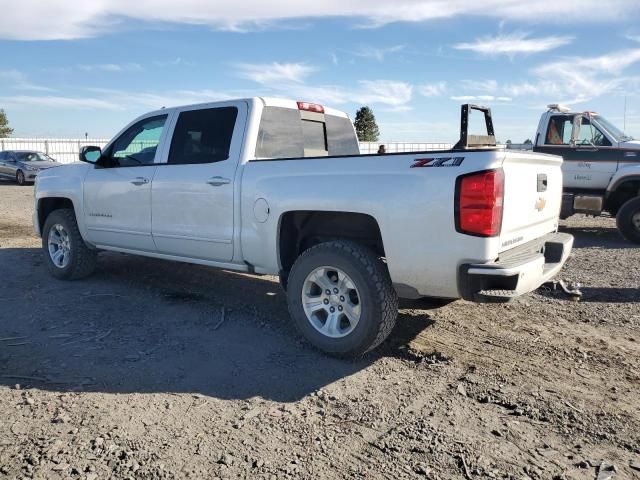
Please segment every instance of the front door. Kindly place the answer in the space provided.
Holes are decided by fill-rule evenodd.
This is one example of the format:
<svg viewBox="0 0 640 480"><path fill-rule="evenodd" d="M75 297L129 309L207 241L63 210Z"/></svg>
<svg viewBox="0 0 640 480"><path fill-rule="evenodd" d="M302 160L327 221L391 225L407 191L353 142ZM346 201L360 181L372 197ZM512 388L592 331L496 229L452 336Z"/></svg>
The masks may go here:
<svg viewBox="0 0 640 480"><path fill-rule="evenodd" d="M97 164L87 174L84 185L84 212L88 238L93 243L99 246L115 247L124 249L151 252L156 251L151 232L151 185L157 168L155 161L157 151L163 137L167 115L160 115L144 119L134 124L108 146Z"/></svg>
<svg viewBox="0 0 640 480"><path fill-rule="evenodd" d="M564 178L563 183L565 189L572 190L605 190L613 175L617 171L620 152L607 136L595 125L591 121L589 115L553 115L550 120L544 147L535 149L538 151L562 156L564 161L562 168Z"/></svg>
<svg viewBox="0 0 640 480"><path fill-rule="evenodd" d="M234 252L233 240L234 228L234 181L242 146L248 108L246 102L231 102L210 108L184 108L179 110L170 148L165 163L159 165L152 186L152 234L159 253L189 258L223 262L231 262Z"/></svg>

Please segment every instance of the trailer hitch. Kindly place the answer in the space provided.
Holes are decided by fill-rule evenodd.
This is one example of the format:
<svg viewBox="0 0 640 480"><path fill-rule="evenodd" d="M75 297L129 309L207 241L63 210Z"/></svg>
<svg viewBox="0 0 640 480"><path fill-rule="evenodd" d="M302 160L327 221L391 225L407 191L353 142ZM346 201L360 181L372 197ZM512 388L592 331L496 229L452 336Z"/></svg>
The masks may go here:
<svg viewBox="0 0 640 480"><path fill-rule="evenodd" d="M580 301L583 295L580 289L581 288L581 284L577 282L567 282L563 280L554 280L546 283L542 285L552 291L562 290L568 296L571 301Z"/></svg>

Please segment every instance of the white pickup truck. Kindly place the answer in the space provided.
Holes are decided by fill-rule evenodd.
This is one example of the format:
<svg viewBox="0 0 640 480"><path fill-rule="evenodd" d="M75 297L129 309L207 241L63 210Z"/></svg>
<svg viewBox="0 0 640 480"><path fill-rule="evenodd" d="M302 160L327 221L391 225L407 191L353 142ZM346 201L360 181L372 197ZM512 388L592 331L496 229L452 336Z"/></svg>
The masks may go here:
<svg viewBox="0 0 640 480"><path fill-rule="evenodd" d="M108 250L252 273L279 275L286 292L291 316L302 334L319 349L337 356L361 355L380 344L392 330L397 316L398 298L462 298L476 302L507 301L536 288L559 271L572 249L573 237L557 232L562 190L561 157L496 148L490 113L485 109L488 135L467 135L468 112L479 107L463 105L462 138L454 150L360 156L354 127L346 114L317 104L265 98L254 98L158 110L141 116L123 129L105 148L85 147L80 153L81 162L44 171L36 178L34 228L40 236L49 271L58 279L80 279L95 270L97 251Z"/></svg>
<svg viewBox="0 0 640 480"><path fill-rule="evenodd" d="M618 229L625 238L636 243L640 243L640 142L626 135L608 120L594 112L578 112L553 103L542 116L538 128L533 151L563 156L564 190L561 218L567 218L575 213L597 215L606 212L616 217Z"/></svg>

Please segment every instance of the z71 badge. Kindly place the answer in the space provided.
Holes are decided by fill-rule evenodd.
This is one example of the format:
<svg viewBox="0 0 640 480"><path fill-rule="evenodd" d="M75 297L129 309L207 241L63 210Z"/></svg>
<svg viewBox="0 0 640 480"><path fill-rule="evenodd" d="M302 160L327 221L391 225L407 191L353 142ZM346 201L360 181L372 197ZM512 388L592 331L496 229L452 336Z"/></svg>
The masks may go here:
<svg viewBox="0 0 640 480"><path fill-rule="evenodd" d="M414 164L409 168L416 168L439 167L455 167L460 166L463 162L465 157L444 157L440 158L430 158L418 159L414 160Z"/></svg>

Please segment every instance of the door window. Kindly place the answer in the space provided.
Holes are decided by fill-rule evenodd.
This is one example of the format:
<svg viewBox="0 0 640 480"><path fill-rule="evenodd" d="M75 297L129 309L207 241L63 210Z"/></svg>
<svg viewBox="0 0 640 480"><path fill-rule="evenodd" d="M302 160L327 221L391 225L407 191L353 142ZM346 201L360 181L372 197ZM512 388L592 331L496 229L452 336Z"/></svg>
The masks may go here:
<svg viewBox="0 0 640 480"><path fill-rule="evenodd" d="M592 124L592 123L588 117L582 117L579 133L575 143L578 145L590 145L592 144L596 146L611 146L611 143L599 128Z"/></svg>
<svg viewBox="0 0 640 480"><path fill-rule="evenodd" d="M552 116L549 122L545 143L548 145L564 145L569 146L571 142L571 138L573 125L574 116Z"/></svg>
<svg viewBox="0 0 640 480"><path fill-rule="evenodd" d="M162 115L145 119L135 124L122 134L112 145L109 151L101 162L101 166L116 167L125 167L132 166L149 165L154 163L156 151L162 135L167 117L167 115Z"/></svg>
<svg viewBox="0 0 640 480"><path fill-rule="evenodd" d="M220 107L182 112L179 116L172 139L168 162L170 164L204 164L228 160L234 130L239 109L235 107Z"/></svg>

